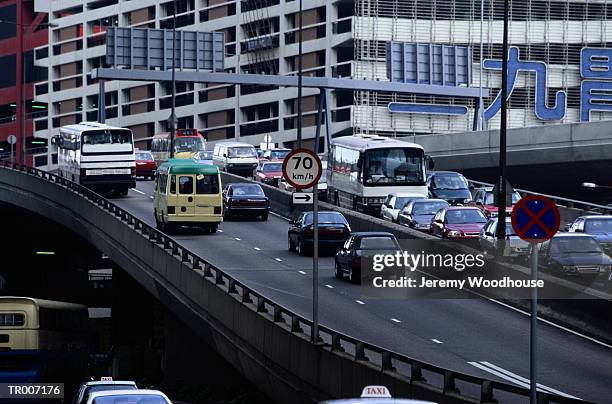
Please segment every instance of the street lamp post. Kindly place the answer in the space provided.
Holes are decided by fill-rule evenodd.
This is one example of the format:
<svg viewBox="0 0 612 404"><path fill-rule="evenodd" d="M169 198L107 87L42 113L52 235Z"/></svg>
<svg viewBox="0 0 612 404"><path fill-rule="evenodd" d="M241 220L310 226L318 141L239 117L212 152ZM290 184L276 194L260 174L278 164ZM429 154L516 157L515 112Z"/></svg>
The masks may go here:
<svg viewBox="0 0 612 404"><path fill-rule="evenodd" d="M497 225L497 236L499 240L505 240L506 236L506 228L505 224L506 214L506 164L507 144L506 140L507 134L507 99L508 91L507 87L508 79L508 31L509 9L509 0L504 0L504 16L503 35L502 58L501 108L500 138L499 145L499 177L498 181L499 187L499 191L497 200L498 210L498 221L501 225Z"/></svg>
<svg viewBox="0 0 612 404"><path fill-rule="evenodd" d="M297 148L302 148L302 95L303 85L302 80L303 72L302 55L303 51L302 36L302 30L303 24L302 19L303 7L302 0L299 0L299 12L298 19L299 17L298 44L298 88L297 111Z"/></svg>
<svg viewBox="0 0 612 404"><path fill-rule="evenodd" d="M172 46L172 85L171 113L169 121L171 128L169 157L172 158L174 157L175 141L177 121L175 112L176 104L176 92L175 61L176 58L175 53L176 43L175 39L176 35L176 10L177 4L176 0L173 0L173 23Z"/></svg>

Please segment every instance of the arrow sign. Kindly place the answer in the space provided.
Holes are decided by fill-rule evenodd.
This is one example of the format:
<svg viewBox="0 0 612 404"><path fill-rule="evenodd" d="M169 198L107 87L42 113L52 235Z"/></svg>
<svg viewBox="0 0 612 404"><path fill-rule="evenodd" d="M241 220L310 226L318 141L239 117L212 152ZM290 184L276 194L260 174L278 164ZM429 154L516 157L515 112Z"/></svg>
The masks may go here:
<svg viewBox="0 0 612 404"><path fill-rule="evenodd" d="M293 204L308 204L312 203L313 198L313 194L311 193L303 193L299 192L297 193L293 193L292 196L293 200Z"/></svg>

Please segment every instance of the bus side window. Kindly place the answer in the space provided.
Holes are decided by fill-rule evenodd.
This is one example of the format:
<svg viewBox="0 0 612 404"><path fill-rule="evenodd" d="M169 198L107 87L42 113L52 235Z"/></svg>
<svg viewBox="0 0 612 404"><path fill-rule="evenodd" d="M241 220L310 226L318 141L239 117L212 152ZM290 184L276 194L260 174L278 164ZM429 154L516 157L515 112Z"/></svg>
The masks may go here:
<svg viewBox="0 0 612 404"><path fill-rule="evenodd" d="M170 193L172 194L176 194L176 175L172 175L170 178Z"/></svg>

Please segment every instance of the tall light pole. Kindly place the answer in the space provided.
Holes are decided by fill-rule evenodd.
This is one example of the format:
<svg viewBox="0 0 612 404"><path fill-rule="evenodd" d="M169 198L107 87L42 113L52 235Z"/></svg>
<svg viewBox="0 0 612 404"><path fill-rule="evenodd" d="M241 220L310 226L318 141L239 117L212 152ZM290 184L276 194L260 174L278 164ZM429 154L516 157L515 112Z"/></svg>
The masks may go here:
<svg viewBox="0 0 612 404"><path fill-rule="evenodd" d="M501 120L500 127L499 166L499 177L498 181L499 186L498 201L498 217L497 236L499 240L505 240L506 236L505 220L506 216L506 164L507 144L506 140L507 134L507 95L508 91L507 87L508 79L508 42L509 8L509 0L504 0L504 18L503 35L502 58Z"/></svg>
<svg viewBox="0 0 612 404"><path fill-rule="evenodd" d="M175 39L176 35L176 10L177 4L176 0L173 0L173 23L172 46L172 85L171 113L169 121L171 128L169 157L172 158L174 157L175 142L177 120L175 112L176 104L176 92L175 63L176 56L175 55L176 47L176 43Z"/></svg>
<svg viewBox="0 0 612 404"><path fill-rule="evenodd" d="M298 112L297 119L297 147L300 148L302 147L302 90L303 85L302 80L303 72L302 55L303 51L302 36L302 31L303 23L302 19L303 7L302 0L299 0L299 21L298 42L299 40L298 49L298 88L297 111Z"/></svg>

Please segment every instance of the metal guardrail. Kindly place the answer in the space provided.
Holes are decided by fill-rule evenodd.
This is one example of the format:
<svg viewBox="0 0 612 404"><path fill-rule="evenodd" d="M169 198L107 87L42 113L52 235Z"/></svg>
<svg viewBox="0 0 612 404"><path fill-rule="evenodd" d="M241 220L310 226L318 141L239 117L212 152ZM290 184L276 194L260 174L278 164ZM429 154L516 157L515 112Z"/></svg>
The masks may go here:
<svg viewBox="0 0 612 404"><path fill-rule="evenodd" d="M368 343L321 325L319 338L324 347L338 354L350 355L354 361L376 367L383 372L392 372L403 378L409 378L410 384L419 385L439 394L444 398L476 403L496 403L494 391L513 394L523 397L529 397L530 392L528 388L460 373L405 356L373 344ZM246 285L195 254L164 233L152 227L95 192L85 187L55 174L31 167L1 162L0 167L18 171L41 178L66 188L113 215L142 236L159 246L193 270L201 271L203 276L230 295L235 295L244 304L260 313L268 315L270 320L277 324L286 324L292 333L301 334L306 338L303 327L312 327L312 321L293 312L250 288ZM557 403L589 403L585 401L538 391L538 404ZM457 386L457 382L469 383L480 389L479 397L462 395ZM428 384L423 372L429 372L442 377L441 385Z"/></svg>
<svg viewBox="0 0 612 404"><path fill-rule="evenodd" d="M515 188L516 191L522 194L533 195L542 195L551 199L559 206L571 209L583 210L583 211L595 214L612 214L612 205L603 205L582 201L551 195L536 192L522 189ZM488 187L493 187L493 184L468 179L468 182L481 187L485 186Z"/></svg>

